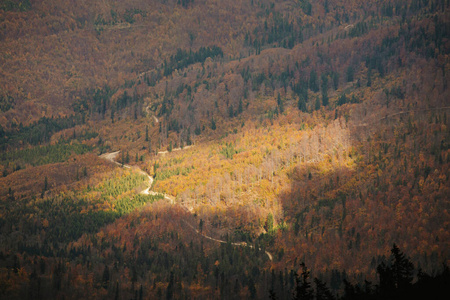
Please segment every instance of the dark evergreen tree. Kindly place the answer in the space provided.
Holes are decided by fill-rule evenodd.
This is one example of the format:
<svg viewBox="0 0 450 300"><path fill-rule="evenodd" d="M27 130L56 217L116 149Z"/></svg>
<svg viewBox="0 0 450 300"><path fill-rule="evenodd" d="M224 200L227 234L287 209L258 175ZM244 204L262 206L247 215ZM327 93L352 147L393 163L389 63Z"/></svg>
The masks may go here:
<svg viewBox="0 0 450 300"><path fill-rule="evenodd" d="M104 271L102 277L102 287L106 289L108 288L110 278L110 274L108 266L105 266Z"/></svg>
<svg viewBox="0 0 450 300"><path fill-rule="evenodd" d="M323 106L328 106L329 102L329 98L328 97L327 92L326 92L322 94L322 102Z"/></svg>
<svg viewBox="0 0 450 300"><path fill-rule="evenodd" d="M379 293L381 297L391 297L404 291L410 289L412 283L413 277L414 266L410 260L400 251L396 244L394 244L391 250L391 254L389 262L385 263L383 262L377 267L377 271L379 275L380 280L379 285Z"/></svg>
<svg viewBox="0 0 450 300"><path fill-rule="evenodd" d="M305 97L299 96L298 103L298 109L302 111L303 112L307 112L306 103L305 99L303 98Z"/></svg>
<svg viewBox="0 0 450 300"><path fill-rule="evenodd" d="M404 289L410 287L413 279L413 275L414 267L413 263L400 251L396 244L394 244L391 253L391 259L393 262L392 268L395 287L398 289Z"/></svg>
<svg viewBox="0 0 450 300"><path fill-rule="evenodd" d="M301 263L301 267L302 271L301 275L295 274L296 283L295 292L293 299L296 300L313 300L314 298L314 294L309 280L310 272L304 263Z"/></svg>
<svg viewBox="0 0 450 300"><path fill-rule="evenodd" d="M351 284L350 282L345 279L344 280L344 294L342 298L343 299L350 300L354 300L360 299L362 300L367 298L365 297L369 297L369 295L365 295L363 291L359 288L359 286Z"/></svg>
<svg viewBox="0 0 450 300"><path fill-rule="evenodd" d="M317 278L315 278L314 281L316 288L316 300L334 300L335 298L334 296L324 282L323 282Z"/></svg>
<svg viewBox="0 0 450 300"><path fill-rule="evenodd" d="M269 292L269 299L273 300L277 300L278 299L274 291L272 290L274 289L270 289Z"/></svg>
<svg viewBox="0 0 450 300"><path fill-rule="evenodd" d="M319 90L319 88L318 77L316 72L313 68L310 73L309 84L309 88L314 92L318 92Z"/></svg>
<svg viewBox="0 0 450 300"><path fill-rule="evenodd" d="M329 99L328 98L328 77L326 74L322 74L321 79L321 86L322 98L322 102L323 106L328 106Z"/></svg>
<svg viewBox="0 0 450 300"><path fill-rule="evenodd" d="M256 291L255 283L252 277L251 277L249 281L248 286L250 294L251 299L256 299L257 289Z"/></svg>
<svg viewBox="0 0 450 300"><path fill-rule="evenodd" d="M186 139L186 145L192 145L191 135L190 128L188 128Z"/></svg>
<svg viewBox="0 0 450 300"><path fill-rule="evenodd" d="M315 105L315 110L319 110L321 106L321 102L319 97L317 95Z"/></svg>
<svg viewBox="0 0 450 300"><path fill-rule="evenodd" d="M334 89L337 90L339 86L339 73L335 72L332 73L333 85Z"/></svg>
<svg viewBox="0 0 450 300"><path fill-rule="evenodd" d="M237 113L240 114L243 112L243 102L241 98L239 101L239 103Z"/></svg>
<svg viewBox="0 0 450 300"><path fill-rule="evenodd" d="M349 66L348 66L346 74L347 78L347 82L352 82L354 79L354 69L352 65L351 65Z"/></svg>
<svg viewBox="0 0 450 300"><path fill-rule="evenodd" d="M45 176L44 181L43 190L42 188L41 198L43 198L45 194L45 193L48 189L48 180L47 176Z"/></svg>
<svg viewBox="0 0 450 300"><path fill-rule="evenodd" d="M367 87L370 87L372 84L372 78L371 80L372 74L371 74L372 72L370 68L369 67L367 74Z"/></svg>
<svg viewBox="0 0 450 300"><path fill-rule="evenodd" d="M338 99L337 105L340 106L348 102L348 100L345 94L345 93L341 95Z"/></svg>
<svg viewBox="0 0 450 300"><path fill-rule="evenodd" d="M234 112L234 111L232 103L229 107L228 112L230 118L233 118L235 113Z"/></svg>
<svg viewBox="0 0 450 300"><path fill-rule="evenodd" d="M48 190L48 178L49 177L45 176L44 181L44 187L43 188L44 192Z"/></svg>
<svg viewBox="0 0 450 300"><path fill-rule="evenodd" d="M118 281L116 281L115 294L114 300L115 298L115 300L119 300L119 285Z"/></svg>
<svg viewBox="0 0 450 300"><path fill-rule="evenodd" d="M278 92L277 101L277 106L280 113L283 113L284 111L284 106L283 102L279 93Z"/></svg>
<svg viewBox="0 0 450 300"><path fill-rule="evenodd" d="M203 219L200 219L199 225L199 229L200 233L202 233L203 227L203 222L204 224Z"/></svg>
<svg viewBox="0 0 450 300"><path fill-rule="evenodd" d="M167 287L167 291L166 296L167 300L169 300L173 299L174 285L174 274L172 270L170 273L169 282Z"/></svg>
<svg viewBox="0 0 450 300"><path fill-rule="evenodd" d="M235 284L233 290L234 295L239 295L241 287L240 283L238 279L236 279Z"/></svg>

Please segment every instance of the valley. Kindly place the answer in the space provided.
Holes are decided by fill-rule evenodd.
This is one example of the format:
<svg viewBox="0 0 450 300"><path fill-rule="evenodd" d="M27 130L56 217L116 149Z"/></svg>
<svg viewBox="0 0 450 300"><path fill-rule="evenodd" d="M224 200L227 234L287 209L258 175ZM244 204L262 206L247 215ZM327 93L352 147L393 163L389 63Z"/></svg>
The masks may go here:
<svg viewBox="0 0 450 300"><path fill-rule="evenodd" d="M401 295L431 297L448 284L450 249L450 100L450 0L378 1L328 0L183 0L71 1L0 0L0 299L312 299L397 298ZM393 276L394 268L401 268L404 275Z"/></svg>

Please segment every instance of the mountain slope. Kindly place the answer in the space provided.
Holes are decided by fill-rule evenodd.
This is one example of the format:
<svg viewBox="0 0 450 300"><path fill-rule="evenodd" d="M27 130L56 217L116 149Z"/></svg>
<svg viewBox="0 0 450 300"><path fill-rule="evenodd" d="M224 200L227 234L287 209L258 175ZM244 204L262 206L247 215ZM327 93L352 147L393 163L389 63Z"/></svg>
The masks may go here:
<svg viewBox="0 0 450 300"><path fill-rule="evenodd" d="M388 275L392 262L387 257L395 242L417 269L435 275L449 259L450 134L447 117L449 113L450 39L449 1L200 1L60 1L1 1L0 140L3 178L0 182L1 227L0 290L5 297L93 298L293 298L301 287L296 279L309 275L326 283L331 294L349 296L350 290L382 298L386 290L379 278ZM158 196L140 194L149 179L136 169L119 168L123 165L135 165L153 177L151 190L174 199L174 206ZM115 165L91 154L120 151ZM427 277L422 272L412 274L415 283Z"/></svg>

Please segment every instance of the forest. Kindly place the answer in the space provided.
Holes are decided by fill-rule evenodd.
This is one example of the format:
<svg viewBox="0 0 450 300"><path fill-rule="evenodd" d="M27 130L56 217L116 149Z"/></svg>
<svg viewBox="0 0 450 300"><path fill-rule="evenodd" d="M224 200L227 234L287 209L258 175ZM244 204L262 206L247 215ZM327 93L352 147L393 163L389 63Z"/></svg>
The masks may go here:
<svg viewBox="0 0 450 300"><path fill-rule="evenodd" d="M450 86L450 0L367 1L339 0L184 0L116 1L34 0L20 1L0 0L0 299L399 299L440 299L450 282Z"/></svg>

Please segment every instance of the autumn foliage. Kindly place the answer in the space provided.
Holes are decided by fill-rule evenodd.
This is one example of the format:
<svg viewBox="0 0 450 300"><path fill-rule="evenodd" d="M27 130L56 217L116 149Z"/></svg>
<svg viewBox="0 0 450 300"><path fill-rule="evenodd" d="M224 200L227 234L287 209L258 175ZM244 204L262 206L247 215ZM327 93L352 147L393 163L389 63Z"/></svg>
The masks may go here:
<svg viewBox="0 0 450 300"><path fill-rule="evenodd" d="M2 173L0 180L0 298L108 299L257 298L287 299L322 295L349 297L363 294L363 290L375 298L425 287L432 273L447 279L449 257L450 134L449 123L450 29L448 1L250 1L82 1L61 0L55 1L0 1L0 169ZM409 276L392 287L391 272L396 264L402 264ZM112 162L100 155L118 151Z"/></svg>

